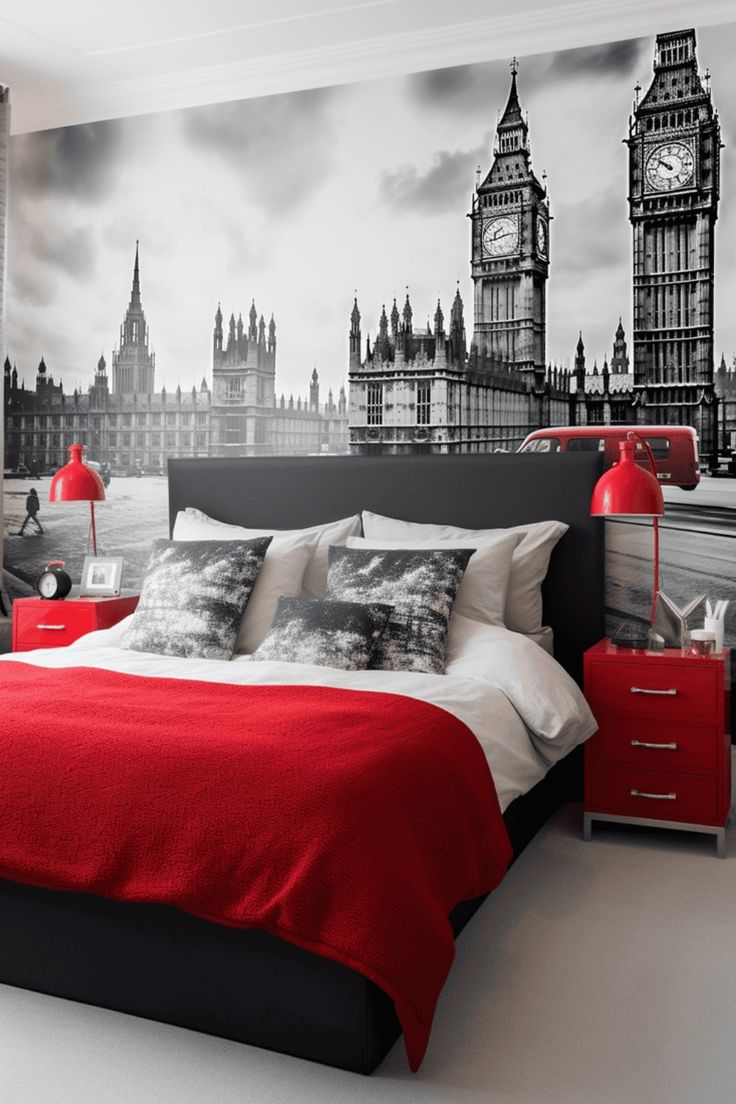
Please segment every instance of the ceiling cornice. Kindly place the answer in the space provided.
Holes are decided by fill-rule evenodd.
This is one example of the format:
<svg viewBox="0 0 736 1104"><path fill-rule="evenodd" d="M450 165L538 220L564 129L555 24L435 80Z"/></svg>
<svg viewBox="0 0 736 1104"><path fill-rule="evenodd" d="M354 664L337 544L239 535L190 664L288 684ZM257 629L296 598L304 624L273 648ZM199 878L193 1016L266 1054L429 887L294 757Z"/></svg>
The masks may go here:
<svg viewBox="0 0 736 1104"><path fill-rule="evenodd" d="M578 0L556 7L348 42L172 73L113 82L57 87L49 81L43 91L34 93L21 87L13 96L12 131L16 133L309 88L339 84L449 66L597 44L689 26L703 26L736 21L733 0L699 0L696 9L690 0Z"/></svg>

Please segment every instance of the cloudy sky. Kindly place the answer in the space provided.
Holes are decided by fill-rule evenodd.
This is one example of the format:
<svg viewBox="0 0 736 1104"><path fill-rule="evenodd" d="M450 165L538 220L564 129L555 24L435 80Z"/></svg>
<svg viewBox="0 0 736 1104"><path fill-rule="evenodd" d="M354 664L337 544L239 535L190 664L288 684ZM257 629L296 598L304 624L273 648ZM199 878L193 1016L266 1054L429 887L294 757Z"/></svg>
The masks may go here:
<svg viewBox="0 0 736 1104"><path fill-rule="evenodd" d="M6 350L30 384L42 353L54 378L87 388L101 351L110 362L129 297L136 238L140 239L142 298L157 359L156 386L189 388L211 374L212 327L218 300L226 318L255 306L277 324L277 389L304 395L315 364L325 392L346 382L349 313L356 288L366 336L375 332L382 304L410 292L416 325L425 323L440 296L447 315L459 279L469 332L473 325L467 218L477 166L488 171L498 111L506 104L510 75L505 61L391 79L114 121L12 138ZM627 218L627 148L623 145L636 79L646 88L651 78L653 39L638 40L521 59L518 85L523 107L528 110L535 171L547 171L552 208L551 271L548 286L548 360L569 363L581 328L590 360L609 354L619 314L630 332L630 230ZM711 68L714 100L723 126L722 194L717 236L716 348L730 359L736 349L736 276L729 259L736 255L736 24L698 32L700 69Z"/></svg>

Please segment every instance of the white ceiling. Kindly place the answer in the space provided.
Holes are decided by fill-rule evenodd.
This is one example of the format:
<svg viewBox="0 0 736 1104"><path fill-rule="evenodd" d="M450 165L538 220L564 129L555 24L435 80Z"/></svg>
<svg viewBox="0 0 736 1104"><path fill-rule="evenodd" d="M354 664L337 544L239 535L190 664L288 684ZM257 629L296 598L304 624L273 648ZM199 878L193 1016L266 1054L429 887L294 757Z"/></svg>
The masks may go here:
<svg viewBox="0 0 736 1104"><path fill-rule="evenodd" d="M118 4L105 0L0 0L0 82L11 87L12 131L18 132L432 68L597 43L680 27L736 20L735 0L349 0L127 0Z"/></svg>

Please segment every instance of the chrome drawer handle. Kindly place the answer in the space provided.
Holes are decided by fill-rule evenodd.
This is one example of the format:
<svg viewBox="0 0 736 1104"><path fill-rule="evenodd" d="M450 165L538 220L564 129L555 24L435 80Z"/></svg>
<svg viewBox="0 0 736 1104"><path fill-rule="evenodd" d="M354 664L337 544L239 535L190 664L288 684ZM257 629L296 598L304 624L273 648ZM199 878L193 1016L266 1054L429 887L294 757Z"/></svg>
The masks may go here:
<svg viewBox="0 0 736 1104"><path fill-rule="evenodd" d="M632 739L630 742L630 746L651 749L658 749L677 750L678 746L677 742L663 743L649 742Z"/></svg>
<svg viewBox="0 0 736 1104"><path fill-rule="evenodd" d="M639 694L665 696L676 696L678 692L676 688L664 689L651 689L632 686L629 691L633 694Z"/></svg>
<svg viewBox="0 0 736 1104"><path fill-rule="evenodd" d="M66 629L66 625L41 624L37 624L35 629L41 630L58 631L62 631Z"/></svg>
<svg viewBox="0 0 736 1104"><path fill-rule="evenodd" d="M639 797L648 799L663 800L677 800L677 794L672 792L668 793L651 793L640 791L637 789L630 789L630 796L635 797Z"/></svg>

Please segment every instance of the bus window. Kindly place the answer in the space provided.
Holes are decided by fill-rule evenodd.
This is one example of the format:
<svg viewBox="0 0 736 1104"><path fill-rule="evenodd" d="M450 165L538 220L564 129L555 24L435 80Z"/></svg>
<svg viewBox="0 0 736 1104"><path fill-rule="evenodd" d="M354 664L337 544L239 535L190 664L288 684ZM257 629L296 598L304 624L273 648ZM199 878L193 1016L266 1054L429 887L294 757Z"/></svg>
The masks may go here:
<svg viewBox="0 0 736 1104"><path fill-rule="evenodd" d="M560 449L560 442L558 438L551 438L545 437L543 438L535 438L524 445L520 450L522 452L548 453L558 452Z"/></svg>
<svg viewBox="0 0 736 1104"><path fill-rule="evenodd" d="M646 437L645 440L652 450L655 461L668 459L670 452L670 442L667 438L661 437Z"/></svg>
<svg viewBox="0 0 736 1104"><path fill-rule="evenodd" d="M605 447L605 440L601 437L572 437L568 440L567 451L604 451Z"/></svg>

